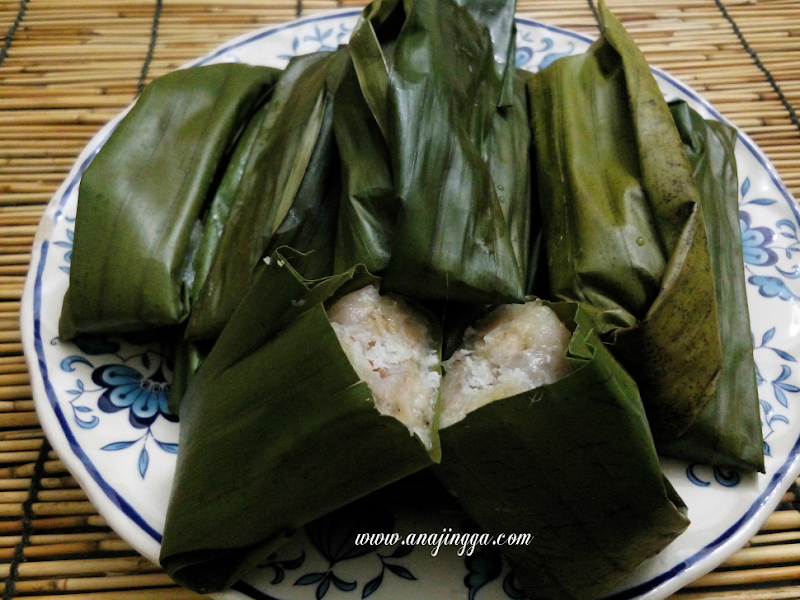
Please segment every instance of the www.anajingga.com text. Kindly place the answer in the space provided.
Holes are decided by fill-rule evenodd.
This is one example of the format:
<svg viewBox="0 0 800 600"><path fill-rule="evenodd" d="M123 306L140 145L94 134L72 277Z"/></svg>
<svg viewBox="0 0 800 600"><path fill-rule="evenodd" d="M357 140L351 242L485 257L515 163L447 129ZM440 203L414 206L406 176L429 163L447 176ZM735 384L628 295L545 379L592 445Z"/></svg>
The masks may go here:
<svg viewBox="0 0 800 600"><path fill-rule="evenodd" d="M529 545L534 537L528 533L502 533L495 536L485 533L453 533L452 528L446 528L440 533L411 533L403 535L396 533L358 533L355 538L355 544L359 546L365 545L378 546L384 545L393 546L398 544L405 545L432 546L431 555L436 557L441 546L458 546L458 556L466 555L470 557L478 546L496 546Z"/></svg>

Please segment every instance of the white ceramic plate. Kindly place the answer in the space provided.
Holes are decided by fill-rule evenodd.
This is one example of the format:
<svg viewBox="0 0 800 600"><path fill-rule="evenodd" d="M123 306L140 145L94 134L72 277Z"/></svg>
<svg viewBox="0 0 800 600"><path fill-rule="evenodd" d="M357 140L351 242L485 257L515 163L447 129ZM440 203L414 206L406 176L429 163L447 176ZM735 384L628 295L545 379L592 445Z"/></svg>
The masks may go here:
<svg viewBox="0 0 800 600"><path fill-rule="evenodd" d="M21 326L37 410L50 442L111 526L140 552L157 562L177 448L178 424L166 411L166 388L170 373L161 347L133 339L102 339L81 348L58 340L57 325L68 277L79 178L120 118L115 119L91 141L48 206L37 235L22 303ZM800 470L800 376L796 358L800 357L800 270L798 266L800 211L762 152L742 133L736 147L740 181L740 210L755 357L758 369L767 474L744 474L666 460L663 469L689 507L691 527L659 555L645 562L611 597L618 600L632 598L661 599L720 564L756 532ZM387 508L377 505L362 506L329 517L283 550L277 559L259 567L232 590L218 597L292 600L365 598L495 599L523 597L493 549L477 549L470 557L455 547L443 547L434 558L430 547L417 546L406 552L354 545L346 531L367 531L377 523L391 523L398 532L466 532L463 515ZM239 62L284 67L290 56L334 48L347 41L359 12L337 11L250 33L225 45L188 66L225 62ZM577 34L522 19L518 21L517 65L535 71L561 56L586 51L591 40ZM683 98L707 118L723 119L698 94L666 74L655 72L666 98ZM120 365L113 380L105 375L104 365ZM120 392L139 389L122 403Z"/></svg>

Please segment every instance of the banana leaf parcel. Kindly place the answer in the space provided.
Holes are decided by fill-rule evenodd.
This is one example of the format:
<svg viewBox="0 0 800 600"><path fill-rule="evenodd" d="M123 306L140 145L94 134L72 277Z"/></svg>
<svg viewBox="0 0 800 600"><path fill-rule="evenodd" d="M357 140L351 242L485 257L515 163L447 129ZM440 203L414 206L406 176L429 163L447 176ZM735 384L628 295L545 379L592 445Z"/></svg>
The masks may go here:
<svg viewBox="0 0 800 600"><path fill-rule="evenodd" d="M749 470L763 470L764 458L759 404L753 400L757 397L756 372L751 341L749 313L740 307L747 307L742 249L739 239L738 181L734 151L737 135L734 129L716 121L706 121L683 101L670 103L670 108L693 168L695 182L706 219L709 242L715 257L713 264L716 300L721 307L719 324L723 353L721 371L717 378L713 396L693 421L689 428L676 439L659 443L659 451L666 455L717 465ZM641 355L634 331L632 344L622 334L618 340L618 353L629 365L636 365ZM655 305L641 327L660 329L664 336L677 335ZM645 390L648 381L638 381Z"/></svg>
<svg viewBox="0 0 800 600"><path fill-rule="evenodd" d="M175 71L152 82L119 124L81 178L69 285L59 325L61 338L72 339L76 334L122 332L164 327L182 322L189 313L187 259L196 240L193 235L240 133L254 111L266 101L281 72L274 69L234 64L222 64Z"/></svg>
<svg viewBox="0 0 800 600"><path fill-rule="evenodd" d="M513 54L513 3L504 3L501 11L472 2L434 1L401 2L395 1L371 3L353 37L353 59L365 99L388 145L394 189L400 203L389 261L383 284L385 290L436 300L475 302L521 301L524 295L529 229L527 186L530 166L527 151L519 154L507 149L527 137L525 95L514 93L516 77L508 56ZM505 159L492 164L490 156Z"/></svg>
<svg viewBox="0 0 800 600"><path fill-rule="evenodd" d="M333 141L332 98L349 59L346 50L305 55L291 59L277 86L272 99L254 119L220 185L215 202L227 215L225 227L188 321L186 339L209 339L218 335L244 296L261 266L261 259L275 247L272 243L289 244L306 251L317 250L311 269L319 276L330 275L332 267L333 244L340 186L338 179L339 168Z"/></svg>
<svg viewBox="0 0 800 600"><path fill-rule="evenodd" d="M443 461L432 470L484 532L494 535L511 532L531 535L530 544L501 546L529 600L594 600L601 597L645 559L661 550L688 526L685 507L663 475L636 385L592 330L592 320L575 304L554 304L550 306L568 330L564 356L569 372L551 383L523 393L497 398L469 412L463 419L448 425L448 379L454 374L448 369L444 375L441 441ZM480 369L470 375L473 387ZM501 376L498 392L505 387ZM467 354L473 361L477 350Z"/></svg>
<svg viewBox="0 0 800 600"><path fill-rule="evenodd" d="M355 372L326 314L325 303L377 280L359 267L326 279L307 282L298 275L305 258L287 250L276 253L258 277L191 383L180 407L180 447L160 558L166 571L181 585L206 592L226 588L275 549L304 524L439 460L435 417L428 422L429 438L426 444L410 434L406 425L377 411L373 393Z"/></svg>
<svg viewBox="0 0 800 600"><path fill-rule="evenodd" d="M747 306L742 296L720 302L729 276L742 286L743 271L726 267L740 244L739 236L720 233L713 222L720 209L707 209L674 119L643 56L616 18L600 3L604 33L587 54L560 59L533 77L531 85L538 182L550 285L554 298L581 303L601 335L638 383L656 443L671 442L686 431L720 387L748 392L742 402L757 407L757 397L751 393L755 375L751 364L736 365L722 357L729 344L750 344L746 328L728 326L733 322L746 323ZM745 457L730 456L728 465ZM749 468L764 469L758 460Z"/></svg>

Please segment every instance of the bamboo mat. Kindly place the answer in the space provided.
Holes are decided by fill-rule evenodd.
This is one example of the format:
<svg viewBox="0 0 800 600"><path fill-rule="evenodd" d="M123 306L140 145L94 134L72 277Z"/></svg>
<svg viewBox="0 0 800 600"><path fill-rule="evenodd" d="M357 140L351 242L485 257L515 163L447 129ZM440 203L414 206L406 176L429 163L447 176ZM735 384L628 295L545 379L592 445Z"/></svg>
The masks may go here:
<svg viewBox="0 0 800 600"><path fill-rule="evenodd" d="M228 39L260 26L338 7L361 7L359 0L0 0L0 105L0 582L3 598L95 600L152 599L171 600L204 598L175 586L159 568L137 554L107 526L45 441L33 408L27 370L23 360L18 323L20 296L29 260L30 245L44 207L82 149L99 128L132 101L145 83L204 53ZM800 127L794 107L800 107L800 0L608 0L608 5L619 16L651 61L695 88L756 141L772 161L794 198L800 197ZM800 598L800 502L795 485L758 535L726 564L674 596L684 600L771 600ZM586 0L519 0L518 10L524 16L592 35L598 34L591 6Z"/></svg>

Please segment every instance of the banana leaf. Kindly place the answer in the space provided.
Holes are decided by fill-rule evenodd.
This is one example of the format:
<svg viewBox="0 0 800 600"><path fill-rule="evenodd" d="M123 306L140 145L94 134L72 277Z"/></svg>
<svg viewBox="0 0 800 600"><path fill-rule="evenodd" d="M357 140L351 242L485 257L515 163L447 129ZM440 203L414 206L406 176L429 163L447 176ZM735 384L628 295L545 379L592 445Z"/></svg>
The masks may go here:
<svg viewBox="0 0 800 600"><path fill-rule="evenodd" d="M399 207L392 180L388 151L384 137L361 89L355 67L351 60L335 94L333 108L333 120L337 146L341 158L342 172L342 193L338 217L334 264L335 272L343 271L356 264L364 264L373 274L383 271L388 264L396 219Z"/></svg>
<svg viewBox="0 0 800 600"><path fill-rule="evenodd" d="M689 161L670 112L641 52L602 3L603 35L586 54L560 59L534 76L531 87L539 190L551 292L559 300L579 302L592 317L602 339L610 344L627 337L625 357L639 355L636 364L620 358L638 382L647 381L641 393L656 440L671 439L685 431L713 394L713 386L722 361L721 327L712 268L714 249L708 242L707 228ZM671 317L658 321L665 329L638 326L655 311Z"/></svg>
<svg viewBox="0 0 800 600"><path fill-rule="evenodd" d="M532 192L531 130L529 126L530 105L527 90L527 83L532 76L528 71L516 70L510 78L509 102L495 111L492 121L492 128L483 145L483 154L489 168L503 216L508 227L512 248L524 282L529 278L530 269L535 268L530 261L535 260L534 240L539 232L539 221L534 219L534 207L530 200Z"/></svg>
<svg viewBox="0 0 800 600"><path fill-rule="evenodd" d="M709 464L764 472L764 458L756 375L745 286L745 276L739 226L738 197L738 180L734 151L737 135L736 130L716 121L706 121L683 101L670 104L670 108L691 162L703 212L712 256L712 275L716 302L719 307L719 333L724 351L719 372L712 390L713 396L685 432L673 440L659 441L658 448L661 454ZM651 329L668 338L680 337L682 332L670 310L673 303L664 303L654 307L641 326L642 332ZM641 345L635 342L628 344L624 335L618 338L616 353L643 375L638 381L643 394L647 392L651 383L647 377L647 361L642 361ZM686 348L689 361L706 350L702 348ZM644 340L657 335L643 333Z"/></svg>
<svg viewBox="0 0 800 600"><path fill-rule="evenodd" d="M338 202L338 183L331 178L338 170L337 159L332 156L332 98L347 60L347 52L317 53L293 58L279 81L271 101L257 116L220 184L215 202L228 211L227 221L213 260L192 309L186 332L187 339L208 339L218 335L253 281L261 260L271 248L270 244L280 228L280 243L291 241L305 250L319 249L317 266L312 268L318 276L330 274L334 220L332 216Z"/></svg>
<svg viewBox="0 0 800 600"><path fill-rule="evenodd" d="M355 69L366 100L384 137L388 139L388 104L389 73L393 68L393 47L406 19L406 7L412 7L414 2L397 0L374 0L365 8L349 42L354 58ZM497 101L497 106L510 106L513 92L513 80L516 74L515 63L515 46L516 28L514 20L516 2L507 0L455 0L457 4L465 9L479 26L487 28L493 45L495 75L502 83Z"/></svg>
<svg viewBox="0 0 800 600"><path fill-rule="evenodd" d="M497 190L510 182L494 180L487 156L489 149L515 144L515 139L501 139L507 128L495 123L500 105L508 101L504 89L515 82L508 61L498 68L494 55L513 55L513 36L501 26L514 9L506 7L491 25L505 46L495 48L490 29L475 20L468 10L452 1L421 1L374 3L365 9L364 17L354 34L354 63L365 98L388 144L395 193L400 198L400 210L383 285L385 290L429 299L473 302L522 301L525 275L519 259L528 255L528 221L508 223ZM503 167L503 173L528 172L528 152ZM518 189L514 185L505 195L509 204L528 205L528 198L511 194ZM491 14L475 4L475 15ZM515 111L508 121L518 124ZM509 209L505 212L524 212L524 208ZM514 244L525 245L522 252ZM403 18L402 28L396 25Z"/></svg>
<svg viewBox="0 0 800 600"><path fill-rule="evenodd" d="M181 428L176 473L169 504L160 561L176 582L204 593L223 589L268 556L298 528L358 498L424 468L437 459L438 445L434 440L429 450L396 419L378 414L370 391L353 370L325 313L324 303L376 280L361 267L322 280L308 281L299 276L306 258L285 249L273 255L268 266L260 273L188 388L180 407Z"/></svg>
<svg viewBox="0 0 800 600"><path fill-rule="evenodd" d="M516 41L516 28L515 21L516 1L502 0L456 0L457 4L467 10L478 25L487 27L492 41L494 56L494 68L496 76L503 83L500 87L500 95L497 100L497 106L506 107L514 105L514 80L517 74L515 66Z"/></svg>
<svg viewBox="0 0 800 600"><path fill-rule="evenodd" d="M635 381L620 366L592 329L592 320L575 304L554 304L550 306L573 333L566 355L572 371L553 384L489 403L468 414L464 419L439 431L443 461L432 470L478 525L490 534L530 533L531 544L501 547L530 600L592 600L601 597L644 560L662 549L688 526L685 507L662 473Z"/></svg>
<svg viewBox="0 0 800 600"><path fill-rule="evenodd" d="M80 333L109 333L153 329L181 323L189 313L188 289L192 246L197 240L198 225L238 137L253 112L266 101L281 72L274 69L232 64L224 64L179 70L154 80L146 89L128 114L123 118L81 178L69 285L59 325L61 338L70 339Z"/></svg>

